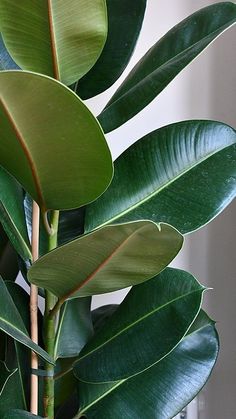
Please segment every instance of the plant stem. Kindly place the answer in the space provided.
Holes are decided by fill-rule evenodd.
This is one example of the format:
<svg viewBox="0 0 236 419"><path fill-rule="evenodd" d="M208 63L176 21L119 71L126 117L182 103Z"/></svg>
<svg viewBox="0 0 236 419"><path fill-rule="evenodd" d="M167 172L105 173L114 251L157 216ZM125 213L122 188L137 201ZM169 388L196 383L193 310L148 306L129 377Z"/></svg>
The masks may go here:
<svg viewBox="0 0 236 419"><path fill-rule="evenodd" d="M38 290L37 286L32 284L30 288L30 311L31 333L31 337L32 341L38 344ZM39 231L40 211L38 206L36 202L33 202L32 223L32 234L31 239L32 253L32 257L34 263L38 258L39 236ZM38 415L38 376L34 374L31 374L31 388L30 409L31 413ZM31 352L31 369L38 370L38 356L33 352Z"/></svg>
<svg viewBox="0 0 236 419"><path fill-rule="evenodd" d="M45 290L45 316L44 314L45 322L45 348L51 357L54 357L55 333L55 317L49 317L49 315L54 306L55 306L56 300L55 296L49 291ZM44 384L44 408L45 416L49 419L54 419L54 366L48 363L46 363L45 369L48 375L45 377ZM58 225L59 217L59 211L53 211L51 219L51 225L53 233L52 235L49 235L49 243L48 250L50 251L57 247L57 242Z"/></svg>

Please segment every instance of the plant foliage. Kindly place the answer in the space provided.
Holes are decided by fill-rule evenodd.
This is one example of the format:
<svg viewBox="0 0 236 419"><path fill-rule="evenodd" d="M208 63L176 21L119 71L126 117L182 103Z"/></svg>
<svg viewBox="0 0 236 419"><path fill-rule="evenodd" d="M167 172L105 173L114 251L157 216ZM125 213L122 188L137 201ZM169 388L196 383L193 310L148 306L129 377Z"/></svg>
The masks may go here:
<svg viewBox="0 0 236 419"><path fill-rule="evenodd" d="M128 75L97 118L83 101L104 91L116 82L125 69L132 55L141 29L147 1L113 0L59 0L44 2L32 1L0 0L0 185L0 417L5 419L72 418L120 419L124 417L141 418L171 419L193 399L205 384L217 359L219 344L214 322L200 309L205 288L191 274L168 266L182 248L184 235L202 227L223 210L236 195L236 131L222 122L202 120L182 121L150 132L130 146L114 163L104 134L119 127L143 109L194 59L213 41L236 22L236 4L229 2L222 2L203 8L179 23L154 44ZM122 304L105 306L91 311L91 297L131 287ZM38 311L38 339L34 338L35 326L33 322L38 309L21 286L14 282L20 269L31 290L31 297L38 287L45 304L43 315ZM37 204L41 214L40 222L34 219ZM39 366L32 369L32 360L38 356Z"/></svg>

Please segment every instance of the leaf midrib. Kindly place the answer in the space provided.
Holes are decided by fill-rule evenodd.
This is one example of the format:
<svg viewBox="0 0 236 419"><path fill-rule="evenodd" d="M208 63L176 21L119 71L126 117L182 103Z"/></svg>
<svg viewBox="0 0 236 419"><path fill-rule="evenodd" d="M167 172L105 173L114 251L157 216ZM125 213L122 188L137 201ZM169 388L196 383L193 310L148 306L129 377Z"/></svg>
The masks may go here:
<svg viewBox="0 0 236 419"><path fill-rule="evenodd" d="M12 128L24 154L28 162L32 177L38 197L39 202L41 205L41 207L45 209L46 207L43 196L41 186L38 175L36 167L32 158L26 142L25 141L23 135L18 127L15 122L10 111L7 106L3 99L4 98L0 98L0 103L2 106L4 112Z"/></svg>
<svg viewBox="0 0 236 419"><path fill-rule="evenodd" d="M96 226L96 229L112 223L112 222L121 218L137 208L141 206L153 198L160 193L165 189L175 182L180 178L198 166L205 161L229 147L233 146L236 143L234 142L230 144L229 144L210 153L201 159L197 160L196 163L191 165L184 170L180 172L177 176L175 176L170 180L165 183L160 187L142 199L137 202L133 205L123 211L122 211L103 223Z"/></svg>
<svg viewBox="0 0 236 419"><path fill-rule="evenodd" d="M55 31L55 27L53 19L53 13L52 0L47 0L48 4L48 17L49 29L51 46L51 50L53 69L54 77L56 80L60 80L57 51L56 42Z"/></svg>
<svg viewBox="0 0 236 419"><path fill-rule="evenodd" d="M87 276L85 280L84 280L71 291L66 294L62 297L64 301L77 292L85 286L97 276L97 275L109 262L117 253L121 249L127 244L130 239L142 230L148 228L146 227L150 224L156 225L157 229L158 229L157 225L152 222L147 222L147 224L143 225L131 233L129 236L122 240L122 242L110 253L108 257L106 257L100 265L91 273Z"/></svg>
<svg viewBox="0 0 236 419"><path fill-rule="evenodd" d="M109 343L127 331L141 322L145 320L149 317L155 314L161 310L178 301L191 295L196 293L203 292L205 288L200 286L200 284L199 283L199 288L191 291L175 298L149 312L132 323L120 331L104 342L83 356L79 358L78 359L78 363L79 362L92 354L108 344Z"/></svg>
<svg viewBox="0 0 236 419"><path fill-rule="evenodd" d="M105 392L96 399L86 406L80 411L79 410L79 415L81 415L89 409L94 405L104 398L110 393L120 386L121 385L130 379L134 377L144 373L148 370L153 367L158 363L171 354L174 351L170 351L165 357L151 365L149 367L142 371L136 374L114 383L116 383L112 387ZM179 344L183 342L186 339L196 333L198 333L202 330L212 324L208 323L195 330L191 333L184 336L178 344L173 350L175 350ZM73 419L79 419L80 417L81 416L77 416ZM91 383L92 385L96 385L95 383ZM88 384L90 383L85 383Z"/></svg>
<svg viewBox="0 0 236 419"><path fill-rule="evenodd" d="M195 57L189 62L191 62L198 56L203 52L203 50L213 43L223 32L227 30L235 24L235 19L233 19L228 23L230 24L225 24L221 26L216 30L205 36L188 47L184 49L173 57L169 59L151 72L136 84L130 88L120 96L114 101L107 105L98 117L98 118L104 113L111 107L121 100L127 95L129 94L135 89L139 87L155 73L161 71L163 67L165 67L171 63L173 60L173 62L177 60L180 56L193 48L201 42L203 42L208 38L213 36L213 38L215 34L220 31L219 35L212 39L202 51ZM150 48L150 49L147 53L147 55L150 51L154 46ZM225 28L222 32L220 30L224 28Z"/></svg>

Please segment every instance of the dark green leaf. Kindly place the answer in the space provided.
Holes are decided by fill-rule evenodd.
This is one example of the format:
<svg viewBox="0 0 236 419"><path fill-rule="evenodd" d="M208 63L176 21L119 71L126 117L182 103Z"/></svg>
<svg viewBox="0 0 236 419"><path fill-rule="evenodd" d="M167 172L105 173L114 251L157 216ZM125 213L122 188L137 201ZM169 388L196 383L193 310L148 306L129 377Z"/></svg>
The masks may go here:
<svg viewBox="0 0 236 419"><path fill-rule="evenodd" d="M11 297L3 280L0 277L0 329L13 338L27 347L31 349L48 362L53 364L53 362L49 355L41 348L33 342L30 338L20 315Z"/></svg>
<svg viewBox="0 0 236 419"><path fill-rule="evenodd" d="M146 4L146 0L107 0L108 22L108 35L106 43L102 52L97 62L92 68L77 84L77 92L82 99L87 99L104 91L112 85L119 77L123 72L131 57L139 35L143 20Z"/></svg>
<svg viewBox="0 0 236 419"><path fill-rule="evenodd" d="M12 375L16 373L16 370L12 370L12 371L9 370L4 362L0 361L0 398L2 394L5 387L7 383L7 382Z"/></svg>
<svg viewBox="0 0 236 419"><path fill-rule="evenodd" d="M74 418L74 417L78 411L79 405L79 403L77 391L74 391L74 392L66 401L63 405L62 404L58 410L57 410L55 418L57 419Z"/></svg>
<svg viewBox="0 0 236 419"><path fill-rule="evenodd" d="M11 383L11 386L17 388L17 392L20 396L24 404L23 406L17 403L13 403L9 406L12 408L22 408L27 409L29 408L30 392L30 359L31 353L29 349L22 345L18 342L12 339L8 339L7 358L7 363L11 369L16 368L18 369ZM22 320L28 332L30 331L29 297L28 293L21 288L18 284L6 281L5 283L13 301L20 314ZM41 332L42 328L42 316L40 312L38 313L39 325L39 332ZM39 333L39 342L42 340Z"/></svg>
<svg viewBox="0 0 236 419"><path fill-rule="evenodd" d="M76 418L83 417L83 412L88 419L105 419L124 418L140 419L140 412L145 412L145 418L170 419L183 409L197 394L201 389L207 380L216 361L218 353L218 337L212 321L201 311L199 316L189 332L178 346L166 357L154 366L144 372L129 379L114 383L103 385L80 383L79 390L81 405L81 412Z"/></svg>
<svg viewBox="0 0 236 419"><path fill-rule="evenodd" d="M64 404L71 396L76 390L77 385L76 384L76 380L73 374L73 364L75 360L74 358L64 358L58 359L56 363L54 387L55 395L55 405L56 409L60 409L60 406Z"/></svg>
<svg viewBox="0 0 236 419"><path fill-rule="evenodd" d="M0 81L1 97L0 114L2 121L0 128L1 141L0 146L0 164L19 181L31 196L40 206L44 215L48 209L70 209L79 207L97 198L106 189L112 178L113 168L110 152L101 128L96 119L79 98L69 89L58 82L43 75L20 71L6 71L0 73Z"/></svg>
<svg viewBox="0 0 236 419"><path fill-rule="evenodd" d="M17 376L17 373L16 373L12 375L11 376L8 380L3 391L3 393L0 398L0 417L6 419L4 418L9 419L8 413L9 411L10 410L14 408L24 409L28 408L25 405L23 397L22 399L22 394L20 390L19 392L19 387L20 383Z"/></svg>
<svg viewBox="0 0 236 419"><path fill-rule="evenodd" d="M109 304L111 305L107 305L99 307L96 309L92 311L92 317L93 325L95 333L104 326L106 322L115 312L119 306L120 305L114 304Z"/></svg>
<svg viewBox="0 0 236 419"><path fill-rule="evenodd" d="M144 283L132 288L128 295L102 329L98 331L81 352L79 359L75 364L74 370L77 378L90 382L98 382L115 381L129 377L147 369L168 355L181 340L194 320L200 308L204 288L189 273L179 270L168 268L158 276Z"/></svg>
<svg viewBox="0 0 236 419"><path fill-rule="evenodd" d="M18 183L4 170L0 166L0 182L1 186L0 193L0 221L9 239L19 255L25 260L31 259L30 243L28 238L25 219L23 205L23 193L22 189Z"/></svg>
<svg viewBox="0 0 236 419"><path fill-rule="evenodd" d="M58 245L62 245L74 239L83 234L84 230L84 222L85 206L77 209L64 211L60 211L59 217L58 234ZM32 198L26 193L24 201L24 205L25 215L29 237L31 237L32 225ZM40 256L41 256L48 252L48 235L43 227L43 223L41 219L40 230L40 239L39 252Z"/></svg>
<svg viewBox="0 0 236 419"><path fill-rule="evenodd" d="M58 234L58 245L62 245L72 240L73 240L84 233L84 223L85 207L82 207L74 210L64 211L60 211L59 223Z"/></svg>
<svg viewBox="0 0 236 419"><path fill-rule="evenodd" d="M148 221L140 221L138 222L108 226L77 239L54 250L37 260L29 270L28 280L38 286L47 289L59 298L67 299L104 293L124 288L148 280L165 268L177 254L182 246L183 238L177 230L166 224L158 225Z"/></svg>
<svg viewBox="0 0 236 419"><path fill-rule="evenodd" d="M15 410L10 410L4 417L3 419L44 419L40 416L37 416L26 411L21 410L17 409L13 409Z"/></svg>
<svg viewBox="0 0 236 419"><path fill-rule="evenodd" d="M4 70L8 70L17 69L19 68L13 60L6 48L2 39L1 32L0 34L0 71Z"/></svg>
<svg viewBox="0 0 236 419"><path fill-rule="evenodd" d="M105 132L111 131L123 124L147 106L175 77L184 68L198 55L215 39L228 28L234 24L236 20L236 5L231 2L222 2L204 8L198 11L171 29L161 40L157 42L137 64L111 99L99 117L99 120L102 125Z"/></svg>
<svg viewBox="0 0 236 419"><path fill-rule="evenodd" d="M152 220L156 222L166 222L174 226L183 233L188 233L199 228L211 220L229 204L235 196L236 188L236 132L228 126L218 122L208 121L187 121L170 125L154 131L135 143L119 157L115 163L115 176L109 188L101 198L86 208L85 230L88 231L105 224L131 221L142 218Z"/></svg>
<svg viewBox="0 0 236 419"><path fill-rule="evenodd" d="M74 299L65 302L60 312L60 316L59 321L55 342L54 353L54 359L61 358L65 358L74 357L78 356L81 350L88 341L93 334L93 329L90 310L91 300L90 298L84 298L80 299Z"/></svg>
<svg viewBox="0 0 236 419"><path fill-rule="evenodd" d="M0 276L5 280L10 280L15 281L16 278L19 271L18 261L17 254L9 241L7 236L4 231L2 226L0 223Z"/></svg>
<svg viewBox="0 0 236 419"><path fill-rule="evenodd" d="M103 48L107 34L107 24L106 5L105 0L66 0L54 2L50 0L39 4L38 1L24 0L24 7L22 7L22 3L17 0L1 0L0 4L1 26L2 35L7 48L14 59L21 68L48 75L62 81L64 84L68 85L75 82L86 73L87 73L97 60Z"/></svg>

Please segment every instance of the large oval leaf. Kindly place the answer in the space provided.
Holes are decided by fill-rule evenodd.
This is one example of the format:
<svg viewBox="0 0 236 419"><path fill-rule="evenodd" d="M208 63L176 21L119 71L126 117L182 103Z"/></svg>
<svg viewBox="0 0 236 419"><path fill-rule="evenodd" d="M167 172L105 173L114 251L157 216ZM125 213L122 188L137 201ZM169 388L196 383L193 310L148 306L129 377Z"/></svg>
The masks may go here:
<svg viewBox="0 0 236 419"><path fill-rule="evenodd" d="M89 71L98 58L103 48L107 34L107 17L105 0L49 0L40 3L36 0L24 0L24 6L17 0L0 0L1 30L6 47L18 65L23 69L45 74L60 80L67 85L73 83Z"/></svg>
<svg viewBox="0 0 236 419"><path fill-rule="evenodd" d="M33 342L30 338L20 315L11 297L3 280L0 277L0 329L13 338L27 347L31 349L40 356L48 362L53 364L53 361L49 355L41 348Z"/></svg>
<svg viewBox="0 0 236 419"><path fill-rule="evenodd" d="M8 71L0 73L1 102L0 113L2 121L0 129L1 142L0 147L0 165L13 174L45 212L48 209L69 209L78 207L95 199L107 188L112 176L112 162L109 150L102 131L97 121L87 108L73 92L58 82L45 76L21 71Z"/></svg>
<svg viewBox="0 0 236 419"><path fill-rule="evenodd" d="M18 69L18 67L9 54L5 46L0 32L0 71L4 70L17 69Z"/></svg>
<svg viewBox="0 0 236 419"><path fill-rule="evenodd" d="M199 392L207 380L217 359L219 343L217 334L212 321L208 318L204 312L201 312L191 329L178 346L166 357L154 366L150 368L146 371L129 379L118 382L103 385L80 383L79 390L81 405L80 412L77 417L83 417L84 413L88 419L111 419L123 417L129 417L133 419L140 419L140 412L145 412L145 417L159 419L169 419L173 417L185 407Z"/></svg>
<svg viewBox="0 0 236 419"><path fill-rule="evenodd" d="M61 299L80 297L104 293L113 291L146 281L165 268L177 254L181 247L183 239L179 232L170 226L165 224L156 225L148 220L120 225L108 226L82 237L56 249L37 260L29 270L28 277L30 282L47 289Z"/></svg>
<svg viewBox="0 0 236 419"><path fill-rule="evenodd" d="M174 124L157 130L149 134L134 144L119 157L115 163L115 176L110 186L104 195L94 203L88 206L86 212L85 227L87 231L99 226L110 223L131 221L142 218L170 223L183 233L187 233L199 228L208 222L226 207L234 197L236 192L236 132L228 126L217 122L209 121L188 121Z"/></svg>
<svg viewBox="0 0 236 419"><path fill-rule="evenodd" d="M145 283L132 288L128 295L115 312L105 324L94 336L81 352L79 359L75 366L76 377L83 381L98 382L115 381L129 377L147 369L169 354L184 336L199 311L204 288L189 273L167 267L160 275Z"/></svg>
<svg viewBox="0 0 236 419"><path fill-rule="evenodd" d="M228 28L234 24L236 20L236 4L229 2L223 2L201 9L174 27L160 40L155 44L137 64L122 84L106 106L99 118L105 132L111 131L120 126L139 112L149 104L175 77L180 71L184 68L198 55L216 38Z"/></svg>
<svg viewBox="0 0 236 419"><path fill-rule="evenodd" d="M54 359L61 358L77 357L82 349L93 334L93 328L90 309L91 303L91 298L84 298L82 299L75 299L65 302L60 312L60 315L54 347Z"/></svg>
<svg viewBox="0 0 236 419"><path fill-rule="evenodd" d="M0 221L9 239L19 255L25 260L32 259L30 245L28 237L25 218L23 204L23 191L19 184L0 166L0 182L1 186L0 193Z"/></svg>
<svg viewBox="0 0 236 419"><path fill-rule="evenodd" d="M108 20L108 37L100 57L92 69L81 79L77 85L77 92L82 99L87 99L102 92L111 86L118 78L122 73L127 65L132 54L140 32L146 6L146 0L107 0Z"/></svg>

